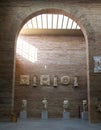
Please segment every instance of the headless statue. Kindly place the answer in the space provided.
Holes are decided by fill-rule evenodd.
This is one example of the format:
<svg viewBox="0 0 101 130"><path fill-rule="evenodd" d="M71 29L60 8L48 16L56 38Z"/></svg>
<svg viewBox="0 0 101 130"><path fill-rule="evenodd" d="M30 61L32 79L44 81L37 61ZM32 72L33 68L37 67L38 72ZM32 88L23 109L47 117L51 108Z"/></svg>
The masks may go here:
<svg viewBox="0 0 101 130"><path fill-rule="evenodd" d="M47 110L48 104L48 102L46 98L45 97L42 101L43 106L43 110Z"/></svg>
<svg viewBox="0 0 101 130"><path fill-rule="evenodd" d="M27 110L27 100L23 99L22 102L22 110L25 111Z"/></svg>
<svg viewBox="0 0 101 130"><path fill-rule="evenodd" d="M83 100L83 111L87 111L87 100Z"/></svg>
<svg viewBox="0 0 101 130"><path fill-rule="evenodd" d="M66 98L63 102L64 113L68 108L69 106L69 102Z"/></svg>

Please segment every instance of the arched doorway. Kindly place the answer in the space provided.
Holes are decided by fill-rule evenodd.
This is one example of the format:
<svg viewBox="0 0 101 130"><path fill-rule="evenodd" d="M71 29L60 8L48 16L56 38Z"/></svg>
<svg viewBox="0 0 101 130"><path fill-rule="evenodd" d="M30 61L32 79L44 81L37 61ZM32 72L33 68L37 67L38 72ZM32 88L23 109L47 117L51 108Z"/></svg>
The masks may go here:
<svg viewBox="0 0 101 130"><path fill-rule="evenodd" d="M85 55L87 54L83 55L85 49L87 45L87 43L83 46L82 46L85 40L88 40L85 38L84 40L84 37L78 40L77 39L79 38L72 38L74 37L69 38L65 33L66 36L62 36L58 34L58 35L54 37L52 32L51 36L42 36L42 34L37 36L31 37L31 43L30 41L31 45L33 40L34 42L34 46L38 47L38 43L39 45L39 51L40 51L44 52L39 54L44 56L44 58L40 58L39 56L39 60L42 59L42 61L38 62L33 65L29 63L28 63L19 57L19 58L21 62L17 61L17 70L18 74L17 75L20 80L16 80L19 84L21 79L19 78L27 78L28 81L26 83L22 83L22 80L20 85L17 84L16 90L15 94L17 98L16 102L15 108L17 108L16 106L19 106L19 109L15 111L17 111L17 113L19 113L22 99L27 99L28 101L28 107L29 117L40 117L41 110L42 109L41 102L41 101L45 96L48 100L50 105L49 108L50 117L61 117L62 113L62 105L63 101L65 98L70 100L70 105L71 103L70 109L72 110L68 110L72 113L72 117L79 117L80 107L82 110L82 100L86 98L87 100L87 80L86 73L87 73L86 69L86 64L83 63L84 59L87 60ZM32 15L27 19L26 17L26 21L32 17L42 13L48 12L49 13L51 12L56 14L57 12L63 14L67 17L67 13L65 11L56 9L45 9L47 10L42 10L37 12L33 15ZM45 76L50 81L49 85L47 84L40 85L40 80ZM73 80L75 76L80 78L79 79L79 85L76 89L73 86ZM61 79L65 77L69 76L71 80L70 84L61 83ZM57 88L54 88L53 84L54 76L56 76L58 80L58 83ZM33 88L33 77L37 78L38 86ZM85 36L85 31L81 24L80 25L81 29ZM74 19L79 23L79 21L74 18L74 17L70 15L68 16ZM23 37L28 43L29 39L27 36L27 38ZM43 46L47 46L45 47L47 48L42 49ZM81 48L76 48L79 47L79 46L81 43ZM65 53L64 54L61 50L63 49ZM55 54L56 55L51 55L53 54L53 49ZM76 57L73 60L73 56L78 56ZM45 50L49 52L45 54ZM78 61L80 63L76 64L74 64ZM56 46L52 45L53 42ZM74 44L76 40L77 44ZM78 57L82 55L84 57ZM46 47L51 45L49 48ZM71 43L72 44L67 44L67 43ZM54 49L54 48L58 48L59 49ZM30 71L27 70L30 68ZM82 89L80 86L83 86ZM45 59L47 59L47 63ZM56 59L58 59L57 61L56 63ZM54 99L53 101L53 97L54 95ZM51 51L48 50L50 49ZM52 59L50 58L53 57ZM51 60L54 59L53 61ZM58 112L57 110L58 107Z"/></svg>

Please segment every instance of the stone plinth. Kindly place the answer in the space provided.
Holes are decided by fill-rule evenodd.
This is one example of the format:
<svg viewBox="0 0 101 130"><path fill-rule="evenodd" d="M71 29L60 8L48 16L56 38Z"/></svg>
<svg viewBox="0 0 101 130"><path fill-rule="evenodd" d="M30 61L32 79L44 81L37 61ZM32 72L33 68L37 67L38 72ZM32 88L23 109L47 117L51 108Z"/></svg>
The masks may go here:
<svg viewBox="0 0 101 130"><path fill-rule="evenodd" d="M21 111L20 114L20 119L27 119L27 111Z"/></svg>
<svg viewBox="0 0 101 130"><path fill-rule="evenodd" d="M48 112L46 111L42 111L41 116L41 117L43 120L48 119Z"/></svg>
<svg viewBox="0 0 101 130"><path fill-rule="evenodd" d="M81 118L84 120L88 120L88 113L89 112L85 111L81 113Z"/></svg>
<svg viewBox="0 0 101 130"><path fill-rule="evenodd" d="M63 119L69 119L70 117L70 112L63 112Z"/></svg>

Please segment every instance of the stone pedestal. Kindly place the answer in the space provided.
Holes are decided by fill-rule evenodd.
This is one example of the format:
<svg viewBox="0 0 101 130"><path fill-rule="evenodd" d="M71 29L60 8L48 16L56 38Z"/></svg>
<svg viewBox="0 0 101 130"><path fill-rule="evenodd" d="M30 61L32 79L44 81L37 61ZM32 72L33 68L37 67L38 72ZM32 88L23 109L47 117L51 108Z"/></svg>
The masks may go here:
<svg viewBox="0 0 101 130"><path fill-rule="evenodd" d="M69 119L70 117L70 112L63 112L63 119Z"/></svg>
<svg viewBox="0 0 101 130"><path fill-rule="evenodd" d="M20 114L20 119L27 119L27 111L21 111Z"/></svg>
<svg viewBox="0 0 101 130"><path fill-rule="evenodd" d="M44 119L48 119L48 112L46 111L42 111L41 115L41 119L46 120Z"/></svg>
<svg viewBox="0 0 101 130"><path fill-rule="evenodd" d="M88 113L89 112L85 111L81 113L81 118L84 120L88 120Z"/></svg>

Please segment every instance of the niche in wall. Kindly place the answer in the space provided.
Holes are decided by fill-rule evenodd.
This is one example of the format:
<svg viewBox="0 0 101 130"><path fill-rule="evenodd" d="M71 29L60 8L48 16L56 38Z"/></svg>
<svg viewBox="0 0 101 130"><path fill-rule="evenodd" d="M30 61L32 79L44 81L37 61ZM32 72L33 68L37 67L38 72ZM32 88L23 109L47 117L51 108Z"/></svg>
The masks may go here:
<svg viewBox="0 0 101 130"><path fill-rule="evenodd" d="M49 105L48 109L49 113L49 117L57 117L57 118L62 116L63 106L63 101L66 97L70 102L70 109L71 117L79 117L79 107L80 105L82 110L82 99L86 99L87 95L86 68L86 47L84 39L82 36L42 36L36 35L38 36L20 36L25 42L37 48L37 61L33 62L32 62L18 54L16 56L16 67L15 98L15 112L19 114L21 106L21 100L25 98L28 102L28 116L31 117L39 117L40 119L40 114L42 109L42 105L41 102L44 97L48 99ZM30 84L28 85L23 85L19 84L20 80L20 75L30 75L30 80L29 78ZM40 80L39 80L41 75L49 75L50 79L50 85L40 85ZM67 87L66 85L62 84L60 79L65 75L69 75L71 80ZM74 76L76 75L80 76L79 77L79 87L76 89L73 88ZM53 86L53 78L56 74L58 76L58 86L56 90ZM37 87L33 88L33 84L32 79L33 75L37 75Z"/></svg>

